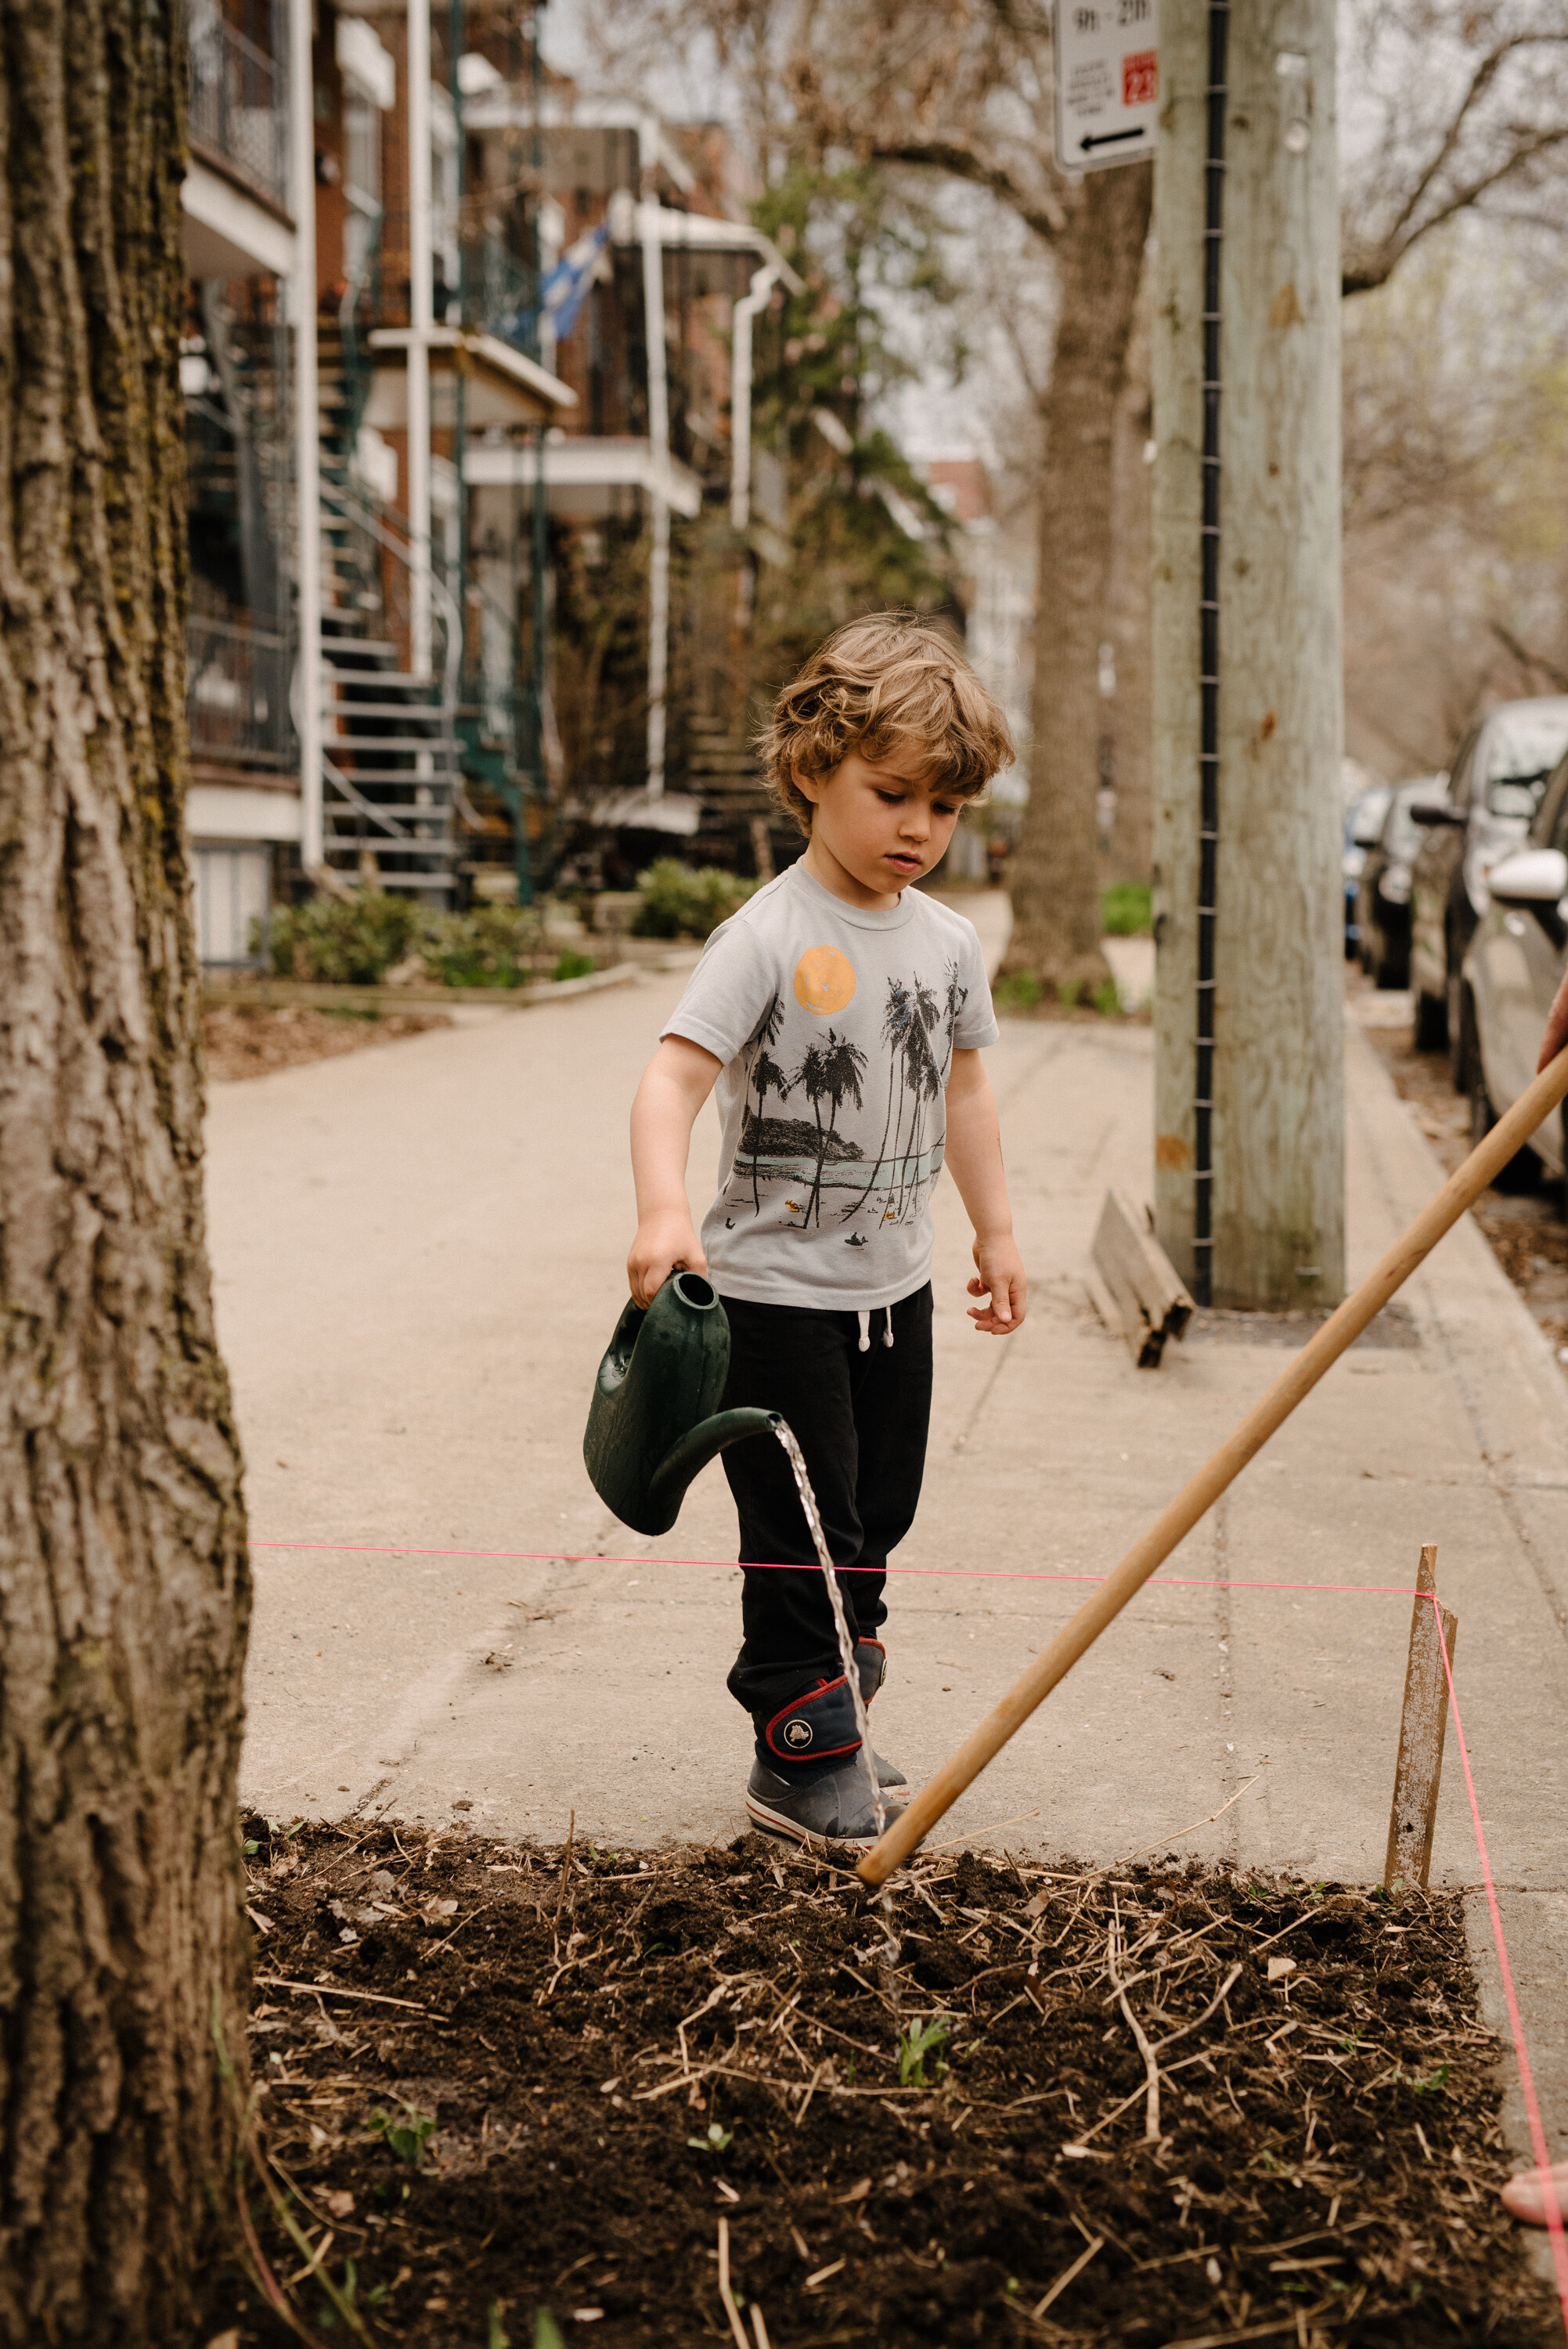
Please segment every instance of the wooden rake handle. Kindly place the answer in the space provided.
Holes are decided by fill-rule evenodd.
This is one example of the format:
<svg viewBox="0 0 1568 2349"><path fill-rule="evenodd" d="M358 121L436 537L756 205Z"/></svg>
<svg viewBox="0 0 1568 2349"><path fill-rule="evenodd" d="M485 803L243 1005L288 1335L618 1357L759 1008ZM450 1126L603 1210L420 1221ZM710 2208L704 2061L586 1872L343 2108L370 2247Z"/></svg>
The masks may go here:
<svg viewBox="0 0 1568 2349"><path fill-rule="evenodd" d="M857 1867L859 1878L878 1886L905 1859L1105 1630L1460 1217L1568 1094L1568 1050L1566 1047L1533 1081L1348 1299L1342 1303L1241 1423L951 1758L908 1803Z"/></svg>

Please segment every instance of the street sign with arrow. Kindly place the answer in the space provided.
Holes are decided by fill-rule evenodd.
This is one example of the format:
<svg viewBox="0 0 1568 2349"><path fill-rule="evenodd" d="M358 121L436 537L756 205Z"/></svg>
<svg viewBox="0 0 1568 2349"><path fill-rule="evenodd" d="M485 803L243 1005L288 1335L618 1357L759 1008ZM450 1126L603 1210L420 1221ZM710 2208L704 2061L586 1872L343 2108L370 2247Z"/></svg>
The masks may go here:
<svg viewBox="0 0 1568 2349"><path fill-rule="evenodd" d="M1072 173L1143 159L1154 152L1159 94L1158 0L1057 0L1055 22L1056 133L1057 167Z"/></svg>

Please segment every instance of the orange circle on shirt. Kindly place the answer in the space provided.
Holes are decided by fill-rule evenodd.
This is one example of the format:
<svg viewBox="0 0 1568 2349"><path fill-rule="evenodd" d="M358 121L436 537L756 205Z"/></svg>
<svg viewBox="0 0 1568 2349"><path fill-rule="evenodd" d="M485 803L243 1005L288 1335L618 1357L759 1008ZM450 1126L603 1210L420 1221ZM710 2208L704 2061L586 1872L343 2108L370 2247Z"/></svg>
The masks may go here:
<svg viewBox="0 0 1568 2349"><path fill-rule="evenodd" d="M801 957L794 972L793 988L797 1001L808 1010L824 1016L841 1011L854 997L857 982L853 967L841 950L830 945L808 949Z"/></svg>

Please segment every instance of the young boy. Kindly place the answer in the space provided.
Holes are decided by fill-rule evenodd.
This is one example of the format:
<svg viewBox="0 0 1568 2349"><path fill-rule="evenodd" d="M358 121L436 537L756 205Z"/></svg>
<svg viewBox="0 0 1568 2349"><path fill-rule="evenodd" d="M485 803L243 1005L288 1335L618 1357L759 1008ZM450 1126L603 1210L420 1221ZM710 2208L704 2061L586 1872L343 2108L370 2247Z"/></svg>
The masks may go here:
<svg viewBox="0 0 1568 2349"><path fill-rule="evenodd" d="M885 614L849 623L826 642L781 695L762 743L771 791L807 837L805 854L715 931L641 1082L631 1116L638 1227L627 1261L633 1297L645 1307L676 1267L707 1272L726 1307L733 1349L724 1408L753 1404L781 1412L799 1440L817 1495L868 1702L884 1677L885 1560L913 1522L922 1480L932 1385L931 1190L945 1160L975 1227L972 1320L983 1333L1007 1336L1024 1319L1026 1284L1012 1229L995 1102L979 1051L998 1036L974 926L912 885L941 860L961 810L1014 755L1003 713L944 636L911 618ZM745 1800L755 1823L781 1837L868 1842L875 1817L829 1600L783 1449L752 1439L723 1454L740 1523L744 1642L727 1685L753 1720L757 1750ZM685 1181L693 1123L717 1082L723 1129L719 1186L697 1239ZM875 1756L884 1795L908 1791L901 1772Z"/></svg>

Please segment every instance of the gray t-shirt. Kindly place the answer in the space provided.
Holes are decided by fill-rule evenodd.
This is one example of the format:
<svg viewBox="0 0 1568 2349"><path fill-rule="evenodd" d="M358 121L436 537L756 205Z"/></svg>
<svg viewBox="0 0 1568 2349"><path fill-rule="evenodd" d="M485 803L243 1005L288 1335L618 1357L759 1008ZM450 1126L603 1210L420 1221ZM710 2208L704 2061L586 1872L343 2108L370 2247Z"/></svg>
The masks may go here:
<svg viewBox="0 0 1568 2349"><path fill-rule="evenodd" d="M861 910L843 903L795 864L714 932L664 1035L689 1039L725 1063L715 1091L723 1127L717 1195L701 1226L710 1277L720 1292L749 1301L851 1310L895 1304L929 1278L932 1247L928 1196L944 1161L946 1086L954 1050L990 1045L999 1036L975 930L964 916L910 887L891 911Z"/></svg>

